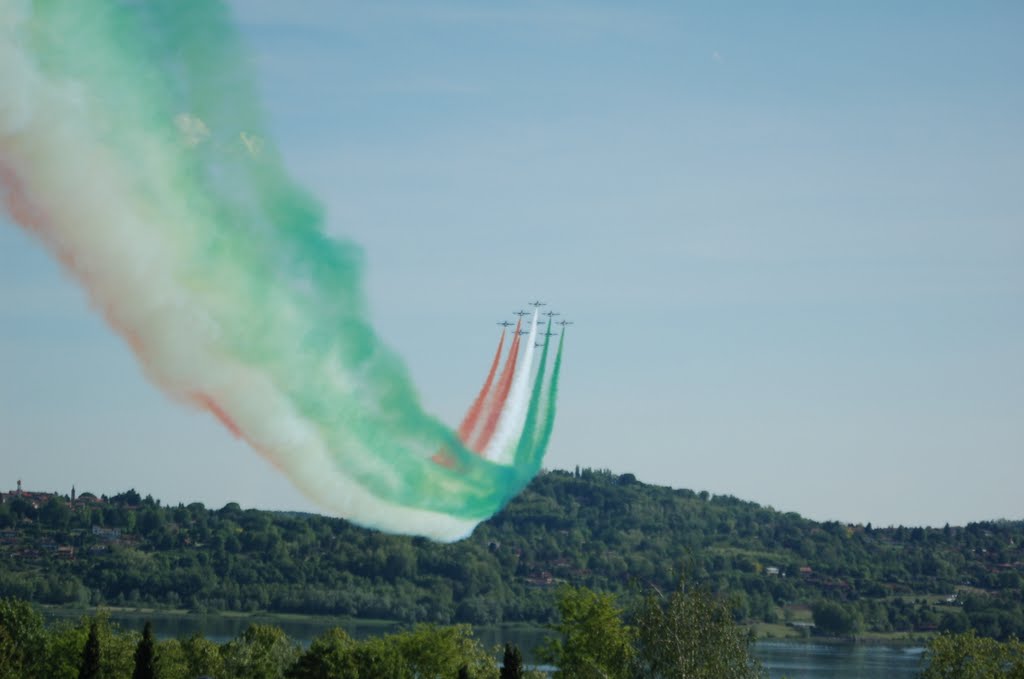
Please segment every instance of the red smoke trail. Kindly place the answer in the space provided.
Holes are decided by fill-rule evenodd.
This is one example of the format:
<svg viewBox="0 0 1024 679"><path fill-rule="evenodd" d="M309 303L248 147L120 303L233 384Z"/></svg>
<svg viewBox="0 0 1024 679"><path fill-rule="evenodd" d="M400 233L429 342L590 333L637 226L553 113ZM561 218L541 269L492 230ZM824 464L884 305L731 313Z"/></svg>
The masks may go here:
<svg viewBox="0 0 1024 679"><path fill-rule="evenodd" d="M506 334L504 328L486 380L481 390L467 413L458 430L458 434L463 443L467 443L470 435L475 429L485 401L490 391L500 359Z"/></svg>
<svg viewBox="0 0 1024 679"><path fill-rule="evenodd" d="M206 394L198 393L194 397L199 406L209 411L237 438L244 438L242 432L232 419L225 412L216 401Z"/></svg>
<svg viewBox="0 0 1024 679"><path fill-rule="evenodd" d="M475 442L469 446L476 452L482 454L495 431L499 417L509 394L519 352L521 319L516 325L515 336L513 341L494 395L489 404L489 409L482 429L476 438Z"/></svg>
<svg viewBox="0 0 1024 679"><path fill-rule="evenodd" d="M458 433L460 440L466 444L471 434L475 430L486 400L490 392L501 356L506 335L506 331L504 328L487 377L483 386L467 413L459 428ZM446 449L442 449L432 456L433 461L449 468L453 466L454 462Z"/></svg>
<svg viewBox="0 0 1024 679"><path fill-rule="evenodd" d="M68 271L72 272L86 285L90 279L86 271L79 267L72 253L60 242L52 239L48 230L52 223L45 210L31 199L20 176L8 165L0 154L0 202L6 205L8 211L14 220L52 245L58 258ZM192 400L193 404L212 413L234 436L245 439L237 426L214 400L205 394L195 394ZM119 323L109 308L103 307L102 311L107 321L126 341L138 357L145 358L143 346L136 334Z"/></svg>
<svg viewBox="0 0 1024 679"><path fill-rule="evenodd" d="M53 239L48 231L52 222L43 207L33 200L26 188L23 180L5 160L4 156L0 152L0 196L13 220L53 247L58 258L68 270L85 280L85 272L78 267L74 257L63 244Z"/></svg>
<svg viewBox="0 0 1024 679"><path fill-rule="evenodd" d="M0 155L0 194L8 208L9 212L15 221L35 231L40 232L47 221L43 212L28 197L21 179L4 161ZM4 186L8 187L6 191L2 190Z"/></svg>

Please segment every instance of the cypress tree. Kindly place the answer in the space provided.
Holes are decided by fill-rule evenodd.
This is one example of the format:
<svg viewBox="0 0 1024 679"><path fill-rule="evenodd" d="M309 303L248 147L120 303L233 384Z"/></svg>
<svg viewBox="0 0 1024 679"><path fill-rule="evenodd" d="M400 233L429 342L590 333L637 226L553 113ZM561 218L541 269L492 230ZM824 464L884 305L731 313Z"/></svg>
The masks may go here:
<svg viewBox="0 0 1024 679"><path fill-rule="evenodd" d="M155 679L155 649L151 623L147 620L144 626L143 635L137 646L135 653L135 664L132 679Z"/></svg>
<svg viewBox="0 0 1024 679"><path fill-rule="evenodd" d="M522 679L523 673L522 660L522 656L518 646L506 643L504 652L503 665L500 672L500 679Z"/></svg>
<svg viewBox="0 0 1024 679"><path fill-rule="evenodd" d="M78 679L100 679L100 644L97 623L94 619L90 625L89 635L83 650L82 659L79 670Z"/></svg>

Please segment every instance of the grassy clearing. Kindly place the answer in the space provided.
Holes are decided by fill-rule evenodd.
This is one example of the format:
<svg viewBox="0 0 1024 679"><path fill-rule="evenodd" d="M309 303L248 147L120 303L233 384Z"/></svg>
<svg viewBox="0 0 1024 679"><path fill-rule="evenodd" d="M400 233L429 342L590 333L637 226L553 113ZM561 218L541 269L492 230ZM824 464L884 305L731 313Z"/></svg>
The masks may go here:
<svg viewBox="0 0 1024 679"><path fill-rule="evenodd" d="M813 615L810 606L798 604L784 607L784 614L788 622L796 622L809 623L813 622Z"/></svg>
<svg viewBox="0 0 1024 679"><path fill-rule="evenodd" d="M786 639L799 640L808 638L799 630L784 624L760 623L755 623L750 627L757 639Z"/></svg>

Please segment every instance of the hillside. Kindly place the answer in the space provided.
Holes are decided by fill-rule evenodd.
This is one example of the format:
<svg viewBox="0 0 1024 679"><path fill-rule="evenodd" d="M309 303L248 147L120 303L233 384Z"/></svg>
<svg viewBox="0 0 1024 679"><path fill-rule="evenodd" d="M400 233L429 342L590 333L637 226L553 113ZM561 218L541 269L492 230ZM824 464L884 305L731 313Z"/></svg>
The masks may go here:
<svg viewBox="0 0 1024 679"><path fill-rule="evenodd" d="M588 470L544 472L502 512L479 527L470 539L451 545L382 534L323 516L240 509L234 502L214 511L198 504L169 507L131 491L110 498L6 495L0 507L0 594L51 604L153 605L204 611L217 610L298 612L408 621L489 623L514 621L547 622L554 616L551 588L562 581L634 596L639 586L673 587L681 575L732 597L737 620L781 622L808 606L840 620L836 630L889 632L972 628L993 637L1023 636L1024 521L997 521L942 528L877 528L813 521L733 498L639 483L632 475Z"/></svg>

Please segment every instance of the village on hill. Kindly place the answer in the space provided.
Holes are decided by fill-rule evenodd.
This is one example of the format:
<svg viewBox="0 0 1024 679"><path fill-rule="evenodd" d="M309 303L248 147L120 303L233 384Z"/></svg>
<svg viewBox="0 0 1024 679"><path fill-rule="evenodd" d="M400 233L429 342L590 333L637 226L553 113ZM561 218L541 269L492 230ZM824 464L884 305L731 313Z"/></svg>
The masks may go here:
<svg viewBox="0 0 1024 679"><path fill-rule="evenodd" d="M603 470L542 472L509 506L460 543L444 544L364 530L343 520L310 514L246 510L231 502L216 511L199 504L168 506L132 490L111 496L31 491L20 486L0 496L0 596L11 595L47 604L163 607L196 611L260 611L333 615L412 622L547 623L556 617L550 590L566 583L633 598L644 582L668 591L683 577L731 598L735 619L771 634L907 635L971 629L999 639L1024 634L1021 582L1024 571L1024 522L997 521L942 528L877 527L812 521L731 497L651 485Z"/></svg>

